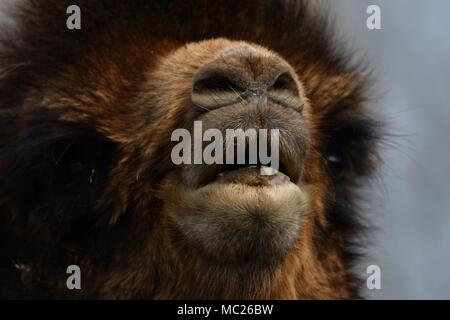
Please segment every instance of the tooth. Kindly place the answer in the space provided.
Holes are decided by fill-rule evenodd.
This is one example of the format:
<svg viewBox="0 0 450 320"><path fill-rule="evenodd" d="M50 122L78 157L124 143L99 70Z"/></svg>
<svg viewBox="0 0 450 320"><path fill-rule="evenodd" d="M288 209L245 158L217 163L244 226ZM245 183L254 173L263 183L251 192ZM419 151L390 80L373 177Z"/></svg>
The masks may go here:
<svg viewBox="0 0 450 320"><path fill-rule="evenodd" d="M260 174L266 176L270 176L275 175L278 171L271 167L263 166L261 166L260 169Z"/></svg>

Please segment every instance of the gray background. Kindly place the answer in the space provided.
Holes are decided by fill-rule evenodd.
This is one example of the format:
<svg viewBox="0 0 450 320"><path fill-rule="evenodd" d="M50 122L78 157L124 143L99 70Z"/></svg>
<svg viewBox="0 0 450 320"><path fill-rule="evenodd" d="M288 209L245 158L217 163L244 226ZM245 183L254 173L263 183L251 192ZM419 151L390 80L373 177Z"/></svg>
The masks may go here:
<svg viewBox="0 0 450 320"><path fill-rule="evenodd" d="M382 289L367 291L365 296L372 298L431 299L429 298L450 299L450 136L450 0L380 0L376 1L356 0L324 0L336 17L336 29L347 42L369 61L378 74L378 87L376 91L380 99L372 106L387 119L392 133L398 136L390 138L383 152L385 163L379 176L370 193L372 200L367 212L378 227L367 255L355 271L365 278L365 268L371 264L380 265L382 273ZM379 4L382 14L382 30L372 32L366 28L366 10L369 4ZM0 0L0 7L5 3L11 0Z"/></svg>
<svg viewBox="0 0 450 320"><path fill-rule="evenodd" d="M327 0L336 21L337 29L350 45L369 61L375 70L378 77L377 92L380 98L373 106L388 122L390 130L396 137L389 138L383 152L385 163L378 179L371 190L373 200L368 211L378 228L369 251L370 256L363 260L357 271L364 276L366 265L378 264L382 272L382 289L367 291L367 297L378 299L384 298L419 299L450 299L450 55L450 0L380 0L376 1L356 0ZM372 3L381 7L382 30L371 31L366 28L366 9Z"/></svg>

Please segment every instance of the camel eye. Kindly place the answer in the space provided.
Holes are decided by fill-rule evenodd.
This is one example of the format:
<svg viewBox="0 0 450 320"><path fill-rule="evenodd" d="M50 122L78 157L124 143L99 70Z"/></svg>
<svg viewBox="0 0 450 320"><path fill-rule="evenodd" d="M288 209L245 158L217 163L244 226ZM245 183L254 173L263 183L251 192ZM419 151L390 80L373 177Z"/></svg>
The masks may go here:
<svg viewBox="0 0 450 320"><path fill-rule="evenodd" d="M326 159L326 163L329 168L334 172L337 173L341 172L345 169L346 165L346 161L344 157L345 156L341 154L336 152L337 153L331 153Z"/></svg>
<svg viewBox="0 0 450 320"><path fill-rule="evenodd" d="M330 155L327 159L328 162L334 164L339 164L343 162L344 161L343 158L337 155L333 154L334 155Z"/></svg>

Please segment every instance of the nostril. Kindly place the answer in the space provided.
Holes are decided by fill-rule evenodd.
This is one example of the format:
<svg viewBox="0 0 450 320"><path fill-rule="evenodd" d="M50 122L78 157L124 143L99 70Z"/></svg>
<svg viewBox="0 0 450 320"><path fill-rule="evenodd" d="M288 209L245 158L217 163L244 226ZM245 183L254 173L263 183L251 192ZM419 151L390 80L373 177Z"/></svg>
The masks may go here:
<svg viewBox="0 0 450 320"><path fill-rule="evenodd" d="M194 83L191 94L191 100L194 106L200 107L203 111L208 111L217 108L233 104L238 102L242 99L241 95L243 91L237 84L228 77L226 75L214 72L202 76L197 80Z"/></svg>
<svg viewBox="0 0 450 320"><path fill-rule="evenodd" d="M292 76L288 73L283 73L277 78L271 88L275 90L291 90L297 94L298 96L298 91L296 82L295 81Z"/></svg>
<svg viewBox="0 0 450 320"><path fill-rule="evenodd" d="M193 91L197 92L206 91L225 91L234 90L238 91L239 89L237 85L231 80L227 77L223 75L217 74L213 74L205 78L197 80L194 85Z"/></svg>
<svg viewBox="0 0 450 320"><path fill-rule="evenodd" d="M299 88L296 82L290 73L287 72L280 75L274 82L272 86L268 88L268 95L270 99L282 105L296 110L301 111L304 103L300 95Z"/></svg>

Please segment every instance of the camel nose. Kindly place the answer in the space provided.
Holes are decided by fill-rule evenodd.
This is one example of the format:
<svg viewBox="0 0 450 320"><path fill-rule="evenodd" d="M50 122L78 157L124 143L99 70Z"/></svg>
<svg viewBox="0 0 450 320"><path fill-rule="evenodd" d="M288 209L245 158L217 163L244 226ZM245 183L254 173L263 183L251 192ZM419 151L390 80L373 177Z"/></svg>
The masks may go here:
<svg viewBox="0 0 450 320"><path fill-rule="evenodd" d="M218 55L216 59L200 67L194 79L191 95L192 104L202 112L210 111L222 107L245 103L257 102L266 105L268 101L300 111L303 105L298 80L294 70L285 60L275 54L261 53L249 46L243 46L226 49Z"/></svg>

